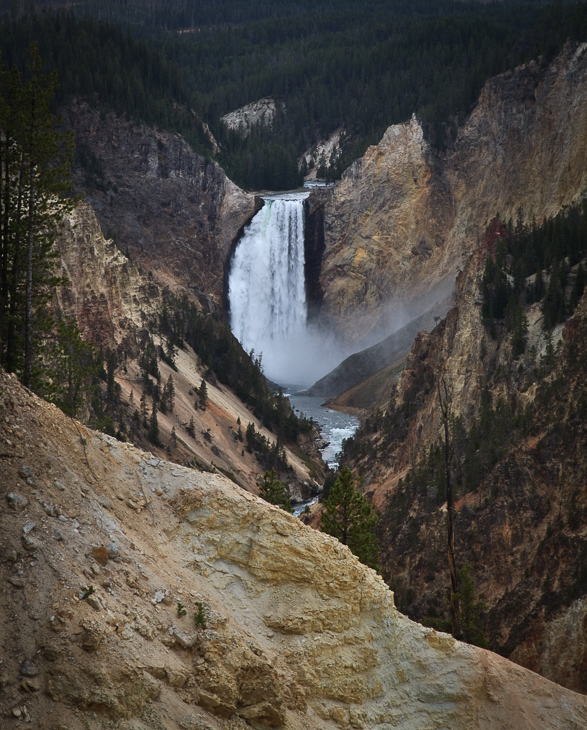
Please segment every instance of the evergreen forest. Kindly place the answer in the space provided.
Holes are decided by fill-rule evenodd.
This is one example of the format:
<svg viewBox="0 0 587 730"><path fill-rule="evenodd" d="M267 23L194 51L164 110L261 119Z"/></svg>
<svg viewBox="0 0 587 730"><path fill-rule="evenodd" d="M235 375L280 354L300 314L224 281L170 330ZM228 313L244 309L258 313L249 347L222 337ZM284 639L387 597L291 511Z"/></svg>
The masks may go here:
<svg viewBox="0 0 587 730"><path fill-rule="evenodd" d="M82 1L69 10L50 0L34 3L37 13L30 15L31 3L2 2L3 22L0 32L0 46L5 66L24 66L30 41L36 40L47 71L59 70L58 104L80 97L134 119L182 133L199 153L213 155L236 183L248 189L289 189L302 183L301 155L338 130L341 134L341 155L322 161L320 172L324 177L335 178L371 144L378 142L388 125L405 121L414 113L423 121L430 139L440 148L451 144L458 124L468 114L487 78L535 58L550 59L567 39L582 39L587 31L587 4L529 2L479 3L421 0L415 3L372 0L358 5L347 0L287 3L227 0L211 4L181 0L130 0L126 2ZM258 125L247 135L229 131L221 120L222 115L268 96L277 101L277 112L271 125ZM201 123L208 124L220 148L216 153Z"/></svg>

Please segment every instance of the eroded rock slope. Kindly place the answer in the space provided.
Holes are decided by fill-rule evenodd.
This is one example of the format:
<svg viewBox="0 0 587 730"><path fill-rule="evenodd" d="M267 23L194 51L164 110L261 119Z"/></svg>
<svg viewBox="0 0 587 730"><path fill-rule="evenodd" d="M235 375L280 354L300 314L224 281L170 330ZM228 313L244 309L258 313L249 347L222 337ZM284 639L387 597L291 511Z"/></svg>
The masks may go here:
<svg viewBox="0 0 587 730"><path fill-rule="evenodd" d="M82 104L69 108L67 118L74 131L78 151L77 186L87 195L106 237L113 239L120 250L129 253L147 272L151 272L159 284L186 290L211 308L221 308L224 269L232 244L240 229L254 213L257 205L254 197L245 193L228 179L218 164L195 154L180 136L125 121L110 114L102 115Z"/></svg>
<svg viewBox="0 0 587 730"><path fill-rule="evenodd" d="M587 700L499 657L410 622L395 609L391 592L376 574L359 563L346 548L222 478L172 464L86 428L24 390L15 379L0 375L1 456L0 562L4 589L0 596L0 637L1 673L0 714L3 726L16 727L27 720L38 729L122 728L168 730L192 728L434 728L583 728L587 723Z"/></svg>

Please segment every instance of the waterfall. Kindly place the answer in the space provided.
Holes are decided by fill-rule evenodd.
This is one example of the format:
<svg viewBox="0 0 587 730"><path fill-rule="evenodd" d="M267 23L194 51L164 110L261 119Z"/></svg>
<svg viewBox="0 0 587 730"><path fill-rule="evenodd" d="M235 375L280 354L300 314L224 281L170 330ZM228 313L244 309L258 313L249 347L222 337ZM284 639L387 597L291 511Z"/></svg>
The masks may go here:
<svg viewBox="0 0 587 730"><path fill-rule="evenodd" d="M247 351L254 350L257 355L262 355L266 373L269 377L283 380L284 353L291 350L290 344L304 334L307 314L304 267L304 217L303 202L309 193L264 196L265 204L248 225L234 253L231 264L228 287L232 331Z"/></svg>

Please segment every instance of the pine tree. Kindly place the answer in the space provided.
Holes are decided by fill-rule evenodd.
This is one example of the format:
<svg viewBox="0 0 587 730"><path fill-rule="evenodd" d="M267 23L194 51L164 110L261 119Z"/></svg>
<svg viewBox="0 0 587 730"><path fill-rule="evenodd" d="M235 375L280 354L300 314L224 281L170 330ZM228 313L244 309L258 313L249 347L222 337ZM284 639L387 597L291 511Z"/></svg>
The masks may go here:
<svg viewBox="0 0 587 730"><path fill-rule="evenodd" d="M573 313L584 291L587 279L584 267L581 262L577 269L574 283L569 300L569 311Z"/></svg>
<svg viewBox="0 0 587 730"><path fill-rule="evenodd" d="M51 330L52 320L44 308L57 287L63 283L53 272L55 258L54 243L64 217L73 207L73 200L64 198L70 187L71 154L73 145L71 134L58 134L56 127L59 120L51 114L50 107L56 84L56 75L46 76L41 73L42 62L34 43L30 49L30 61L24 83L17 69L0 73L0 364L10 371L19 372L26 387L35 387L42 381L41 370L35 370L46 336Z"/></svg>
<svg viewBox="0 0 587 730"><path fill-rule="evenodd" d="M160 446L159 431L159 427L157 415L157 406L154 402L151 416L149 422L148 439L155 445Z"/></svg>
<svg viewBox="0 0 587 730"><path fill-rule="evenodd" d="M459 570L459 579L460 587L459 591L456 595L459 605L461 628L461 639L469 643L484 648L488 648L488 644L481 626L481 614L487 609L487 605L482 601L477 599L475 587L475 583L471 575L471 566L468 562Z"/></svg>
<svg viewBox="0 0 587 730"><path fill-rule="evenodd" d="M195 425L193 417L193 415L190 419L189 425L186 428L186 430L191 437L195 439Z"/></svg>
<svg viewBox="0 0 587 730"><path fill-rule="evenodd" d="M352 552L366 565L373 568L377 568L379 549L379 542L375 532L378 517L373 507L362 493L355 489L351 471L348 467L344 467L331 488L328 497L324 502L324 510L321 516L321 531L333 536L349 547Z"/></svg>
<svg viewBox="0 0 587 730"><path fill-rule="evenodd" d="M198 399L199 407L203 410L207 409L206 408L208 398L206 380L202 379L200 387L197 390Z"/></svg>
<svg viewBox="0 0 587 730"><path fill-rule="evenodd" d="M266 501L282 508L285 512L293 513L290 495L288 487L281 482L275 470L273 469L265 472L263 481L259 489L259 496Z"/></svg>
<svg viewBox="0 0 587 730"><path fill-rule="evenodd" d="M144 428L148 428L147 414L148 416L147 400L146 393L144 390L140 399L140 414L142 423Z"/></svg>
<svg viewBox="0 0 587 730"><path fill-rule="evenodd" d="M98 374L99 364L94 347L89 343L83 341L76 321L64 318L60 318L55 327L53 337L49 340L43 356L45 372L48 377L40 394L48 400L59 406L67 415L76 416L83 405L85 397L93 391L92 378Z"/></svg>
<svg viewBox="0 0 587 730"><path fill-rule="evenodd" d="M164 387L161 400L161 409L164 414L168 411L173 412L174 406L174 401L175 391L173 379L171 373Z"/></svg>

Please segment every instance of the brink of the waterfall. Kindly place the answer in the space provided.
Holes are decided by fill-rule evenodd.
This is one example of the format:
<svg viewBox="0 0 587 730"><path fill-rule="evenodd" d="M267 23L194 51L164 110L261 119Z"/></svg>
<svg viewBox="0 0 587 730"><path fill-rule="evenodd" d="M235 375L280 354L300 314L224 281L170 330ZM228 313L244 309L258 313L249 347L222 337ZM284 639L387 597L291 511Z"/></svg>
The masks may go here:
<svg viewBox="0 0 587 730"><path fill-rule="evenodd" d="M309 192L264 196L265 203L246 228L232 258L228 283L228 295L232 330L247 352L254 351L256 357L261 357L264 371L269 379L282 385L304 387L310 385L336 365L342 358L338 348L328 343L328 337L307 327L307 310L305 276L304 231L304 202Z"/></svg>

